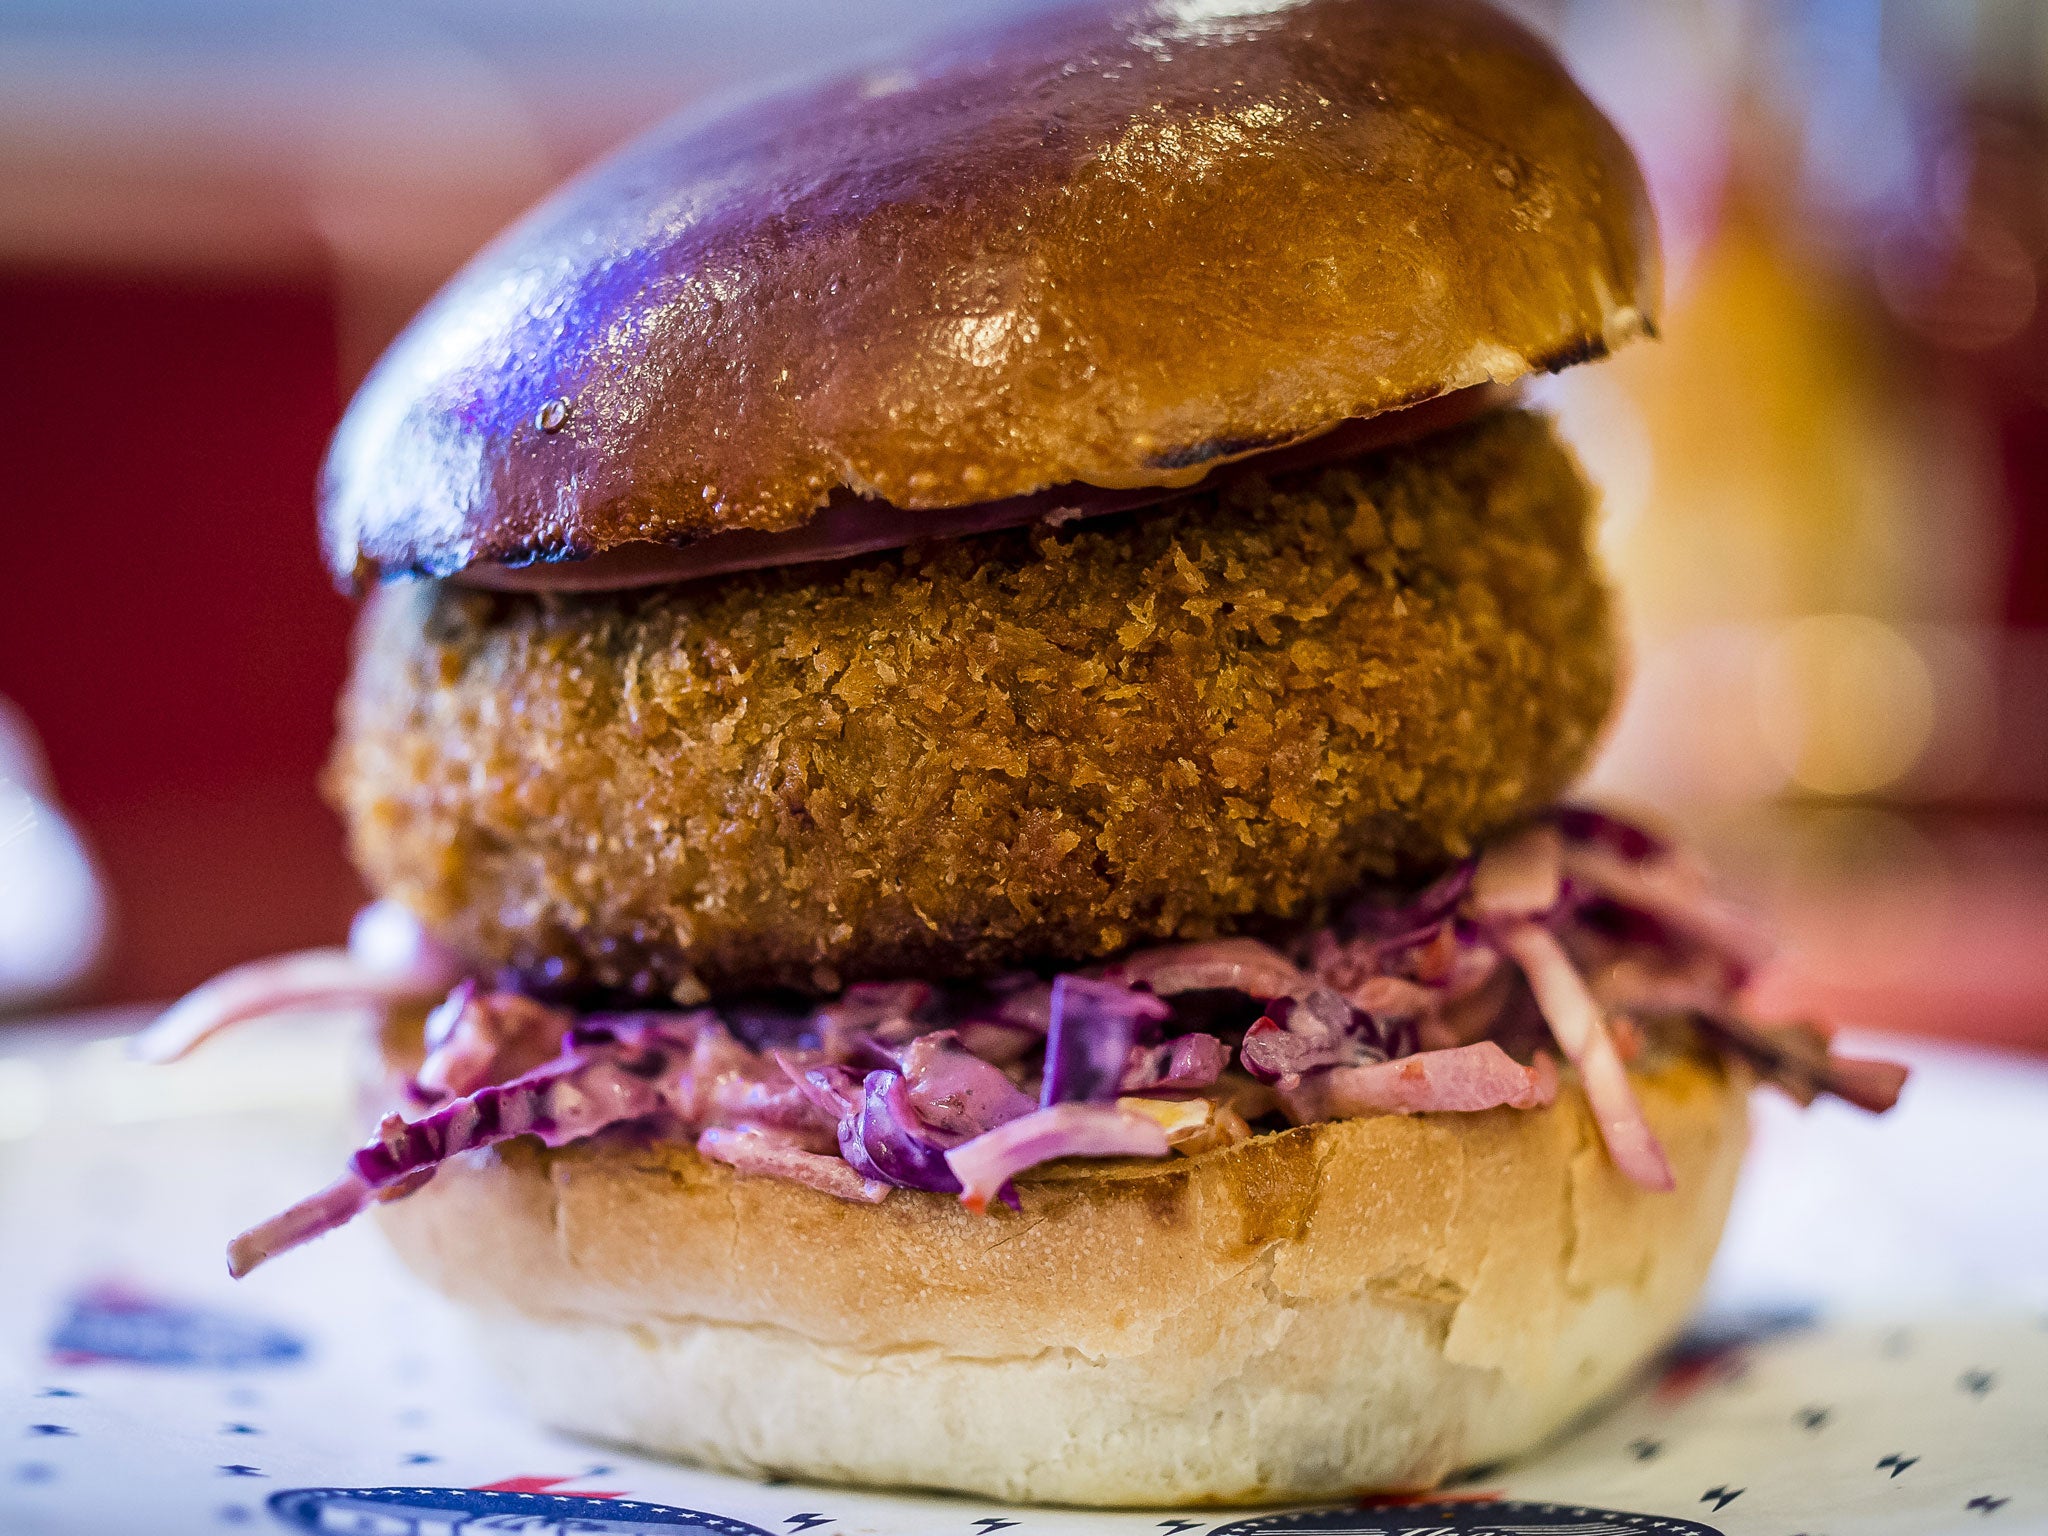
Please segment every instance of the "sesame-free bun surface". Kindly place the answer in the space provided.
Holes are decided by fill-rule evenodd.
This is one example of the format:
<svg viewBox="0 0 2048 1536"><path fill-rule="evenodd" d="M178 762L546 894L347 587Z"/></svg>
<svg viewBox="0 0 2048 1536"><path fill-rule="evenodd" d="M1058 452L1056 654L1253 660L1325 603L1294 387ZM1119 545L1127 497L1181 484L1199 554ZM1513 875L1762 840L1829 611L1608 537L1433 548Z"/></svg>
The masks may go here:
<svg viewBox="0 0 2048 1536"><path fill-rule="evenodd" d="M1651 325L1658 263L1642 181L1626 147L1544 47L1514 22L1471 0L1264 0L1244 6L1155 3L1076 8L956 40L925 55L658 129L556 195L483 253L417 319L367 381L338 432L323 480L323 526L330 565L344 582L571 558L731 530L790 530L839 492L924 510L982 503L1057 485L1181 486L1220 461L1459 389L1593 357Z"/></svg>
<svg viewBox="0 0 2048 1536"><path fill-rule="evenodd" d="M1281 1501L1430 1486L1454 1471L1525 1451L1629 1377L1681 1324L1715 1250L1745 1140L1744 1081L1713 1061L1675 1056L1635 1081L1678 1176L1674 1194L1646 1194L1615 1173L1575 1086L1549 1110L1356 1119L1297 1128L1189 1159L1059 1164L1019 1179L1023 1210L974 1216L949 1197L897 1192L881 1206L852 1205L788 1182L742 1177L680 1145L585 1144L550 1153L523 1142L457 1159L416 1195L378 1208L385 1230L412 1268L468 1310L487 1355L539 1418L568 1431L754 1475L951 1489L1015 1501L1127 1506Z"/></svg>

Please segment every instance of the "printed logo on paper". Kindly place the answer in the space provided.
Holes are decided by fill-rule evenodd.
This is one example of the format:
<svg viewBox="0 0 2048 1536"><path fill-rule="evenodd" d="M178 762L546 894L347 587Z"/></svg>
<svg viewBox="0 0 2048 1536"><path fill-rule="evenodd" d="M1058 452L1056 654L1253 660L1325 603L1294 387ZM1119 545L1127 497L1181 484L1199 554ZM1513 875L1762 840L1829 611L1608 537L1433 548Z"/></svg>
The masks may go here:
<svg viewBox="0 0 2048 1536"><path fill-rule="evenodd" d="M184 1368L220 1369L297 1364L305 1355L305 1344L294 1333L260 1319L154 1299L118 1287L98 1286L79 1293L47 1342L51 1357L63 1364L117 1363Z"/></svg>
<svg viewBox="0 0 2048 1536"><path fill-rule="evenodd" d="M1375 1509L1354 1507L1259 1516L1214 1528L1210 1536L1617 1536L1724 1536L1717 1528L1679 1518L1635 1514L1588 1507L1509 1500L1452 1500L1398 1504Z"/></svg>
<svg viewBox="0 0 2048 1536"><path fill-rule="evenodd" d="M271 1496L267 1507L283 1523L312 1533L361 1532L382 1536L479 1536L486 1532L517 1531L535 1536L697 1536L771 1536L761 1528L723 1516L676 1507L589 1496L435 1487L328 1488L285 1490Z"/></svg>

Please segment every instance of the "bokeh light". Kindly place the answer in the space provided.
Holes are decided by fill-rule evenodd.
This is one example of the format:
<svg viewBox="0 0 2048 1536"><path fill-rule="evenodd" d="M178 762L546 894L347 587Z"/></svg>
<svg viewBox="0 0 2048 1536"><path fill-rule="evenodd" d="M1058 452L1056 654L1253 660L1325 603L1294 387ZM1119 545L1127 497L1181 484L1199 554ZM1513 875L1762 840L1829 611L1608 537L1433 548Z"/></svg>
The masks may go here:
<svg viewBox="0 0 2048 1536"><path fill-rule="evenodd" d="M1792 621L1775 635L1763 654L1756 704L1763 740L1788 779L1802 789L1827 796L1864 795L1899 781L1913 768L1928 744L1935 717L1932 679L1925 661L1899 630L1863 614L1812 615Z"/></svg>

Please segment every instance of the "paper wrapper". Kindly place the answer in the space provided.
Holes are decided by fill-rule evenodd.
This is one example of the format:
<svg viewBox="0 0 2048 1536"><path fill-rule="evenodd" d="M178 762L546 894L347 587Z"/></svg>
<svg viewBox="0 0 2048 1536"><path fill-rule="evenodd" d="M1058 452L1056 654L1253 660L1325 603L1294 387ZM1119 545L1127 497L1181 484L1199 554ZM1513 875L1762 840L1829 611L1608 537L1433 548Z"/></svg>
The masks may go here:
<svg viewBox="0 0 2048 1536"><path fill-rule="evenodd" d="M1805 1113L1761 1095L1756 1149L1698 1324L1649 1380L1544 1451L1412 1503L1312 1510L1099 1512L1006 1508L974 1500L743 1481L566 1440L518 1418L468 1360L458 1324L401 1273L365 1223L232 1283L220 1259L225 1237L331 1178L352 1137L347 1095L360 1035L348 1019L312 1018L254 1027L172 1070L127 1063L115 1035L139 1019L107 1017L0 1034L0 1531L9 1536L158 1536L285 1529L373 1536L479 1536L484 1531L977 1536L998 1531L1213 1536L1292 1532L1800 1536L2048 1531L2048 1066L1983 1055L1870 1046L1911 1060L1916 1074L1899 1109L1881 1121L1831 1103Z"/></svg>

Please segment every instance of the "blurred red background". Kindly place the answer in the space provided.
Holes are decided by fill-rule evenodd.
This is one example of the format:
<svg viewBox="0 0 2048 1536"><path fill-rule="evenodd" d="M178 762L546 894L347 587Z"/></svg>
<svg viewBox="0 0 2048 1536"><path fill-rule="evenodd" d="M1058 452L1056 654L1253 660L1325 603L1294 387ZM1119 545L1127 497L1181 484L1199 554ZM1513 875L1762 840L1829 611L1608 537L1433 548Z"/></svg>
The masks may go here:
<svg viewBox="0 0 2048 1536"><path fill-rule="evenodd" d="M121 928L101 990L117 998L164 997L251 953L333 939L360 890L342 854L338 826L310 791L328 738L351 612L319 568L311 532L312 479L341 401L332 288L313 274L228 282L163 272L0 270L0 324L10 363L0 374L0 418L6 425L7 552L0 562L0 690L22 707L40 735L56 785L102 862Z"/></svg>

